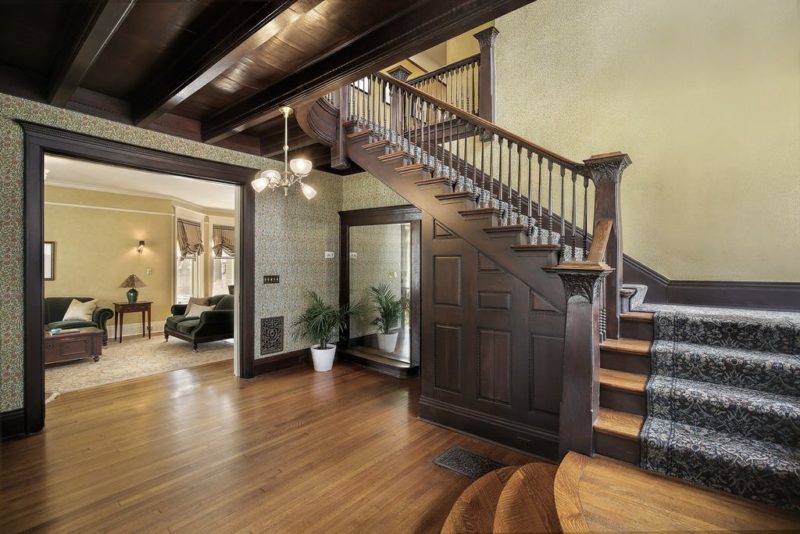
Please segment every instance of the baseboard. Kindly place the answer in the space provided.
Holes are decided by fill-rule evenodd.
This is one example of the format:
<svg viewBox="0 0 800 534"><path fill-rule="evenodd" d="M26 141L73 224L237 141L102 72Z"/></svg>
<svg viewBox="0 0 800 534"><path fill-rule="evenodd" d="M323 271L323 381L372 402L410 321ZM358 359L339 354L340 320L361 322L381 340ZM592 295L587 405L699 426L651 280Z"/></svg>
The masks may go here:
<svg viewBox="0 0 800 534"><path fill-rule="evenodd" d="M534 455L557 461L559 437L557 433L543 429L532 427L491 415L466 408L449 404L426 396L421 396L419 402L419 418L426 421L451 429L480 437Z"/></svg>
<svg viewBox="0 0 800 534"><path fill-rule="evenodd" d="M792 282L756 282L671 280L630 257L624 256L624 282L648 285L646 302L689 305L763 309L767 310L800 311L800 283Z"/></svg>
<svg viewBox="0 0 800 534"><path fill-rule="evenodd" d="M303 349L267 357L254 360L253 376L301 365L305 365L309 359L309 349Z"/></svg>
<svg viewBox="0 0 800 534"><path fill-rule="evenodd" d="M0 413L0 439L6 440L5 439L22 435L25 433L25 417L24 408L17 409Z"/></svg>
<svg viewBox="0 0 800 534"><path fill-rule="evenodd" d="M122 334L122 338L138 337L142 337L142 327L140 322L127 323L123 325ZM151 324L151 335L162 334L165 326L165 321L153 321ZM106 323L109 332L109 339L113 339L114 335L114 327L113 322ZM147 333L146 328L144 333Z"/></svg>

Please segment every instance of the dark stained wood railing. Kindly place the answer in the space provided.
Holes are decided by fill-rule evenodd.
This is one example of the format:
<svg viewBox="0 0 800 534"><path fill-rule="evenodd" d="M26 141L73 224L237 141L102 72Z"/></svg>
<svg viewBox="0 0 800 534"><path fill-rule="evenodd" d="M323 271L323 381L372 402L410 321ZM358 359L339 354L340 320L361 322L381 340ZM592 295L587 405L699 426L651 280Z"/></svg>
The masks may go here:
<svg viewBox="0 0 800 534"><path fill-rule="evenodd" d="M464 111L477 115L479 111L480 87L481 82L480 59L480 53L455 63L451 64L408 81L408 84L431 96L448 103Z"/></svg>

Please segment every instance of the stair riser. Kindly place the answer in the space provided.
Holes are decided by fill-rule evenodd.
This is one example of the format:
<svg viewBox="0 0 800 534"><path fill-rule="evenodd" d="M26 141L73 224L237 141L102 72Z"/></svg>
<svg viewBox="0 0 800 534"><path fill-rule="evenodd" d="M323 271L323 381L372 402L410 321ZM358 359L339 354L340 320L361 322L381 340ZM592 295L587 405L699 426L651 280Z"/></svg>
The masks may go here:
<svg viewBox="0 0 800 534"><path fill-rule="evenodd" d="M640 446L638 440L631 440L595 431L594 435L595 439L595 453L633 464L638 465L640 460Z"/></svg>
<svg viewBox="0 0 800 534"><path fill-rule="evenodd" d="M470 199L458 198L454 199L439 199L439 202L443 205L453 206L455 209L462 210L468 210L477 208L476 202Z"/></svg>
<svg viewBox="0 0 800 534"><path fill-rule="evenodd" d="M654 331L652 322L648 322L628 320L620 320L620 337L634 339L638 339L650 341L654 340Z"/></svg>
<svg viewBox="0 0 800 534"><path fill-rule="evenodd" d="M649 375L651 371L651 361L649 356L635 355L611 351L601 350L601 367L607 369L616 370L639 374Z"/></svg>
<svg viewBox="0 0 800 534"><path fill-rule="evenodd" d="M624 391L601 386L600 391L600 406L623 412L632 413L638 415L646 415L646 400L644 394Z"/></svg>
<svg viewBox="0 0 800 534"><path fill-rule="evenodd" d="M493 240L505 246L510 247L514 245L518 245L527 244L527 237L524 233L516 232L511 234L495 233L489 234L489 237Z"/></svg>

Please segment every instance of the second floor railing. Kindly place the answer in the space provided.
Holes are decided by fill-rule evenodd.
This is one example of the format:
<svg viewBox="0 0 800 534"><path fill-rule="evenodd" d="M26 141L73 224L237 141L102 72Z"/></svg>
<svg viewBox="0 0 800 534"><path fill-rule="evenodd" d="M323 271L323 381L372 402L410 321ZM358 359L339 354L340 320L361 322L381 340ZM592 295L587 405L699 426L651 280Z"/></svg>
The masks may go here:
<svg viewBox="0 0 800 534"><path fill-rule="evenodd" d="M467 112L478 115L479 111L480 87L481 83L480 60L480 53L465 59L420 76L406 82L411 86L416 88L425 93Z"/></svg>

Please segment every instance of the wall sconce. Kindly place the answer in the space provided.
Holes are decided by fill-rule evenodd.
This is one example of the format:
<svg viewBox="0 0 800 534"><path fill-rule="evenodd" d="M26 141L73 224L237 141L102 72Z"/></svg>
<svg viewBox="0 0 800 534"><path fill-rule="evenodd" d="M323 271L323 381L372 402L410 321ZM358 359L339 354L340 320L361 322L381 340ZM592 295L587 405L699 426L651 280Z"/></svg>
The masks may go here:
<svg viewBox="0 0 800 534"><path fill-rule="evenodd" d="M136 249L139 254L142 254L145 246L145 242L144 240L140 240Z"/></svg>

